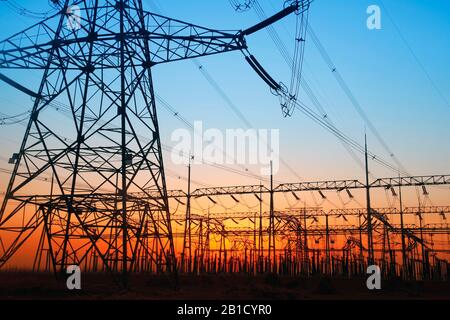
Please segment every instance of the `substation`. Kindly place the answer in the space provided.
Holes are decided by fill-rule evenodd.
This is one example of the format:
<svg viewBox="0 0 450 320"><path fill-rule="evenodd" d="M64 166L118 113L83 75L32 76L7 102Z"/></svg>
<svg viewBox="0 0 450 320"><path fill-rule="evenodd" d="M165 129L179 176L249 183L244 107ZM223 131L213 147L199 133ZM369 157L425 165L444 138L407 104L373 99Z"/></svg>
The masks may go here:
<svg viewBox="0 0 450 320"><path fill-rule="evenodd" d="M273 273L285 276L324 276L345 278L364 277L368 265L378 265L384 278L397 277L404 279L448 281L450 232L448 221L450 207L437 205L428 200L432 190L450 186L450 175L413 176L402 170L388 178L369 178L370 162L387 163L369 152L367 146L356 145L345 136L339 136L365 154L366 180L340 180L280 183L272 176L261 184L191 189L190 171L186 190L171 190L166 183L152 74L152 68L166 63L241 50L246 61L280 100L284 117L297 109L338 133L327 120L313 113L297 100L306 31L305 19L313 1L288 1L280 11L249 28L233 32L210 29L145 11L140 0L85 0L75 2L81 12L79 28L67 28L66 23L70 16L68 1L53 1L57 9L52 16L0 42L0 69L24 69L42 74L39 88L31 88L2 73L0 77L3 82L32 97L33 102L20 147L9 159L10 168L1 170L10 177L0 210L0 268L14 268L14 257L23 254L33 257L30 267L35 271L61 273L70 265L79 265L84 272L105 272L120 277L125 283L130 272L172 275L189 274L195 275L236 273L254 275ZM293 82L289 88L275 81L250 52L245 39L289 15L297 15L298 22ZM384 193L391 204L380 208L370 205L373 193ZM406 206L401 197L411 193L417 196L418 206ZM67 121L63 124L54 123L48 115L54 112L64 113ZM340 199L342 206L334 207L331 198Z"/></svg>

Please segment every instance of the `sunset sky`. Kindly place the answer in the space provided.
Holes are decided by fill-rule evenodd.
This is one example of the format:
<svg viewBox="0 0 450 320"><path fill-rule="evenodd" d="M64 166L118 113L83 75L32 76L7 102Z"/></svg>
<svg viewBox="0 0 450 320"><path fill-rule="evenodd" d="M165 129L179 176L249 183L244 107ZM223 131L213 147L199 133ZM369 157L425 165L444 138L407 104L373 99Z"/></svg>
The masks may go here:
<svg viewBox="0 0 450 320"><path fill-rule="evenodd" d="M310 8L309 25L320 41L353 95L387 146L383 146L380 140L356 110L336 79L308 34L306 38L306 46L302 81L309 85L327 116L341 132L363 145L366 131L370 152L396 166L388 148L410 175L449 174L450 140L450 88L449 73L450 43L448 39L450 2L443 0L345 0L314 0ZM352 156L339 140L298 110L290 117L283 117L278 99L247 63L240 51L191 60L158 65L152 69L155 92L179 115L191 123L202 121L204 129L217 129L224 133L228 129L278 129L280 133L280 169L274 177L275 183L348 179L364 181L363 154L357 152ZM243 13L236 13L228 0L169 0L142 0L146 10L206 27L223 30L241 30L260 22L253 9ZM225 165L226 169L195 163L192 168L192 188L235 185L267 183L268 176L259 177L259 166L247 164ZM158 101L158 112L168 189L186 189L187 167L171 162L170 149L177 143L170 138L173 132L187 126ZM276 209L311 207L365 207L365 194L363 190L354 192L355 198L351 200L348 195L330 191L326 200L316 193L304 193L298 201L289 194L276 194ZM262 31L247 37L249 50L276 80L288 83L292 74L266 31ZM7 163L12 154L19 150L27 122L25 114L22 122L12 125L0 124L0 193L5 191L12 166ZM259 204L253 195L240 197L239 205L228 197L213 204L206 198L194 199L191 210L196 213L259 210ZM0 87L0 118L27 112L33 104L30 98L1 82ZM2 40L40 20L25 16L0 1L0 35ZM291 56L294 49L295 15L273 25ZM0 70L5 74L31 90L37 91L42 72L34 70L20 71ZM450 205L450 187L428 187L429 197L421 197L422 205ZM369 30L366 26L367 15L366 10L369 5L379 5L381 9L381 30ZM397 206L399 202L383 190L373 190L373 207ZM370 161L371 178L395 177L398 173ZM52 10L45 1L16 0L34 13ZM284 1L267 0L259 1L267 16L282 10ZM423 191L410 189L404 194L405 206L418 206L417 195ZM322 113L302 89L298 99L316 112ZM61 115L56 111L51 115L56 127L62 128ZM172 199L171 212L185 213ZM408 223L418 223L417 217L409 217ZM268 198L264 199L263 210L268 210ZM427 223L442 222L438 216Z"/></svg>
<svg viewBox="0 0 450 320"><path fill-rule="evenodd" d="M450 99L449 65L450 45L448 38L450 4L446 0L412 1L315 0L310 9L310 25L370 120L404 167L413 175L448 174L449 141ZM363 178L363 171L337 139L297 110L290 119L282 116L278 100L250 67L240 51L196 59L255 129L280 129L280 155L283 162L295 171L296 175L282 163L275 178L276 182L287 182ZM190 122L203 121L204 127L222 130L248 127L236 115L225 100L211 85L193 62L183 61L154 67L153 74L156 92L185 118ZM363 144L366 123L358 114L334 78L312 41L307 37L303 75L331 119L342 132ZM236 14L228 1L143 0L146 9L206 27L228 30L244 29L260 21L253 10ZM247 37L249 50L275 79L288 83L290 79L290 71L265 30ZM192 170L193 188L211 185L235 185L260 183L257 179L204 165L194 165ZM11 169L6 161L19 147L25 128L23 122L17 125L0 126L2 145L0 153L0 168ZM2 83L0 87L0 104L2 116L28 111L32 104L29 98ZM33 18L21 16L4 4L0 4L0 27L2 39L38 21ZM164 151L168 189L185 189L187 172L185 166L172 164L169 151ZM170 138L173 131L186 126L159 104L159 118L163 145L174 146ZM294 46L294 17L289 17L274 26L292 56ZM14 71L2 70L5 74L31 89L36 90L41 71ZM368 30L366 26L366 8L373 3L381 6L382 30ZM372 152L394 164L389 155L371 131L367 129L369 148ZM282 8L284 1L259 1L267 15L273 14ZM394 172L371 162L372 177L397 176ZM21 0L21 5L39 13L50 9L46 2L41 8L36 1ZM442 203L448 199L449 188L439 188L431 197ZM229 167L242 171L258 172L258 167L241 165ZM302 90L299 99L317 112L310 100ZM1 172L0 191L4 191L9 175ZM362 154L357 153L358 157L363 160Z"/></svg>

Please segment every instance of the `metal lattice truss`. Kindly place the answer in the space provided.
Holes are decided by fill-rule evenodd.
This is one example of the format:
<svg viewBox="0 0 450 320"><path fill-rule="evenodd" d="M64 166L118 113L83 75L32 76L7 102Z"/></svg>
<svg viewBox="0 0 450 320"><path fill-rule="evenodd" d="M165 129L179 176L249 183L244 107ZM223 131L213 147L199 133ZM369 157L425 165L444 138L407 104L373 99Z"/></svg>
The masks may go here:
<svg viewBox="0 0 450 320"><path fill-rule="evenodd" d="M21 32L14 35L0 43L0 68L54 69L81 70L92 67L105 69L110 68L114 69L122 65L119 52L119 42L124 41L129 49L135 49L137 54L133 59L126 59L125 66L129 67L134 64L152 66L157 64L214 54L246 48L245 41L242 35L237 31L220 31L202 27L148 12L142 10L140 1L84 1L76 1L72 6L79 6L77 17L79 21L70 22L74 13L70 10L59 13ZM123 19L130 23L121 31L121 18L118 12L124 12ZM151 48L147 55L138 53L143 49L144 44ZM65 17L62 29L54 28ZM50 59L55 51L60 52L60 57ZM88 63L85 57L93 49ZM104 2L103 6L97 3Z"/></svg>
<svg viewBox="0 0 450 320"><path fill-rule="evenodd" d="M331 180L329 181L315 181L307 182L285 183L276 186L271 190L276 193L315 191L340 191L356 189L366 189L366 184L358 180ZM418 176L404 177L382 178L372 181L369 186L371 188L382 188L389 189L395 187L429 186L444 185L450 185L450 175L434 175L430 176ZM230 186L202 188L197 189L191 192L191 196L196 198L205 197L222 196L237 195L252 194L256 195L270 193L271 191L267 186L261 185L246 185L242 186ZM175 190L171 193L171 197L179 198L186 197L186 194L179 190Z"/></svg>
<svg viewBox="0 0 450 320"><path fill-rule="evenodd" d="M103 269L127 272L138 265L147 270L173 271L176 265L168 205L168 194L166 186L153 87L151 68L158 64L243 49L245 45L243 37L237 32L216 31L144 11L140 0L101 1L85 0L68 7L68 0L62 11L5 40L0 43L0 69L39 69L43 71L42 81L34 96L35 100L20 151L11 158L14 168L0 212L0 229L2 233L2 250L0 254L0 266L4 265L29 238L38 236L40 251L48 251L54 271L63 271L68 264L80 264L93 257L103 262ZM56 123L52 118L52 108L65 108L68 117ZM51 182L49 188L38 182L43 179ZM43 230L41 235L34 234L36 230Z"/></svg>
<svg viewBox="0 0 450 320"><path fill-rule="evenodd" d="M273 231L281 250L285 250L287 246L292 245L292 239L296 240L296 250L300 250L304 244L297 238L312 237L328 238L332 236L344 236L352 243L344 242L345 247L352 244L357 247L362 246L356 237L367 231L367 208L335 209L326 211L321 208L312 207L295 210L274 211L274 226L271 230L268 221L271 212L217 212L206 215L199 214L191 215L192 233L196 240L205 238L205 232L227 238L230 244L240 237L255 238L261 236L267 237ZM372 215L375 219L373 225L375 233L383 235L385 227L392 235L405 235L411 243L422 245L429 250L429 243L425 242L420 235L427 234L437 235L442 234L448 234L450 227L448 223L429 223L419 226L415 224L407 224L403 225L392 223L388 217L398 216L401 212L396 208L377 208L372 210ZM402 214L414 216L421 215L432 215L450 212L450 206L431 206L429 207L407 207L402 210ZM183 216L178 216L174 221L181 226L185 222ZM331 218L335 219L332 224L323 222ZM182 237L184 235L180 234L176 236ZM358 218L362 218L357 224ZM203 229L198 227L203 225Z"/></svg>

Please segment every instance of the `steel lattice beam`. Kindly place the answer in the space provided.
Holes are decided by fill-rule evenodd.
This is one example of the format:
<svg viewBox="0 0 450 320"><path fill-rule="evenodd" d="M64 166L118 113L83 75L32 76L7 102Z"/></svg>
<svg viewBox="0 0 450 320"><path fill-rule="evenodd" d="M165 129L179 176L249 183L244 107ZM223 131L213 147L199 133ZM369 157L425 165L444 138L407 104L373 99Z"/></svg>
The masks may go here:
<svg viewBox="0 0 450 320"><path fill-rule="evenodd" d="M274 187L273 192L279 193L284 192L324 191L340 191L354 189L364 189L367 185L357 180L332 180L328 181L303 182L291 183L284 183ZM405 186L403 187L422 186L445 185L450 185L450 175L434 175L430 176L416 176L395 178L383 178L375 180L370 184L370 188L383 188L388 189L392 187ZM246 185L244 186L214 187L208 188L200 188L193 191L191 196L198 197L235 195L269 193L270 189L265 186L257 185Z"/></svg>

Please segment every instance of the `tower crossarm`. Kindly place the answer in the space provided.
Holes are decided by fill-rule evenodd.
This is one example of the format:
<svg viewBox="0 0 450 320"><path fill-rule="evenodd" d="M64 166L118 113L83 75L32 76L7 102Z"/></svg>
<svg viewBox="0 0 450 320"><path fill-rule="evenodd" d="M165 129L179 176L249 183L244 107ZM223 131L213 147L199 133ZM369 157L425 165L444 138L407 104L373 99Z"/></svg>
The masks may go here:
<svg viewBox="0 0 450 320"><path fill-rule="evenodd" d="M128 46L132 47L142 45L143 40L148 42L151 53L149 61L142 60L143 64L150 66L162 63L245 49L246 45L242 32L238 31L221 31L195 25L149 12L139 10L135 7L127 7L126 1L106 1L105 5L95 8L89 6L88 1L79 1L79 11L77 15L78 20L74 21L73 14L66 9L0 42L0 68L27 69L63 68L74 69L81 69L89 67L83 64L85 52L82 48L87 47L89 43L94 43L94 50L92 62L92 67L113 68L117 67L120 42L125 39ZM124 10L130 21L139 21L139 23L129 25L122 31L117 29L117 22L104 23L115 11L122 10L121 6L125 6ZM58 51L69 53L70 59L51 58L52 54L56 56ZM58 37L55 28L62 19L67 20ZM93 21L92 16L95 11L97 18Z"/></svg>
<svg viewBox="0 0 450 320"><path fill-rule="evenodd" d="M69 69L115 68L119 65L120 45L126 39L126 46L132 48L141 47L143 42L148 42L150 57L142 58L142 64L150 67L158 64L239 50L247 49L245 37L267 27L294 12L302 12L309 7L311 0L294 1L284 9L266 20L244 30L216 30L181 21L143 10L141 5L131 5L129 0L108 0L98 3L86 0L80 0L69 6L65 6L56 14L0 42L0 68L19 69L49 69L64 68ZM132 22L121 28L115 14L119 11L123 12L126 20ZM87 63L85 50L91 46L88 44L94 44L94 50L90 53L93 58ZM63 26L62 30L57 30L57 25ZM65 54L59 55L58 50ZM65 59L57 58L64 55Z"/></svg>
<svg viewBox="0 0 450 320"><path fill-rule="evenodd" d="M33 69L45 69L50 60L50 68L59 68L80 69L86 67L83 63L84 51L79 49L88 44L94 42L95 51L92 63L94 67L117 67L119 47L118 43L125 39L129 47L142 45L142 40L147 40L151 51L151 61L142 60L143 64L153 65L167 62L192 58L237 50L245 49L246 45L242 32L238 31L223 31L202 27L149 12L139 10L135 7L127 7L126 1L106 1L106 4L95 7L89 5L89 1L80 1L75 21L72 13L66 9L0 42L0 68ZM124 9L130 20L141 22L129 25L123 30L118 30L117 21L105 22L115 11ZM60 50L70 54L70 59L50 59L55 50ZM67 20L58 36L55 28L62 19ZM92 20L94 12L97 18Z"/></svg>

